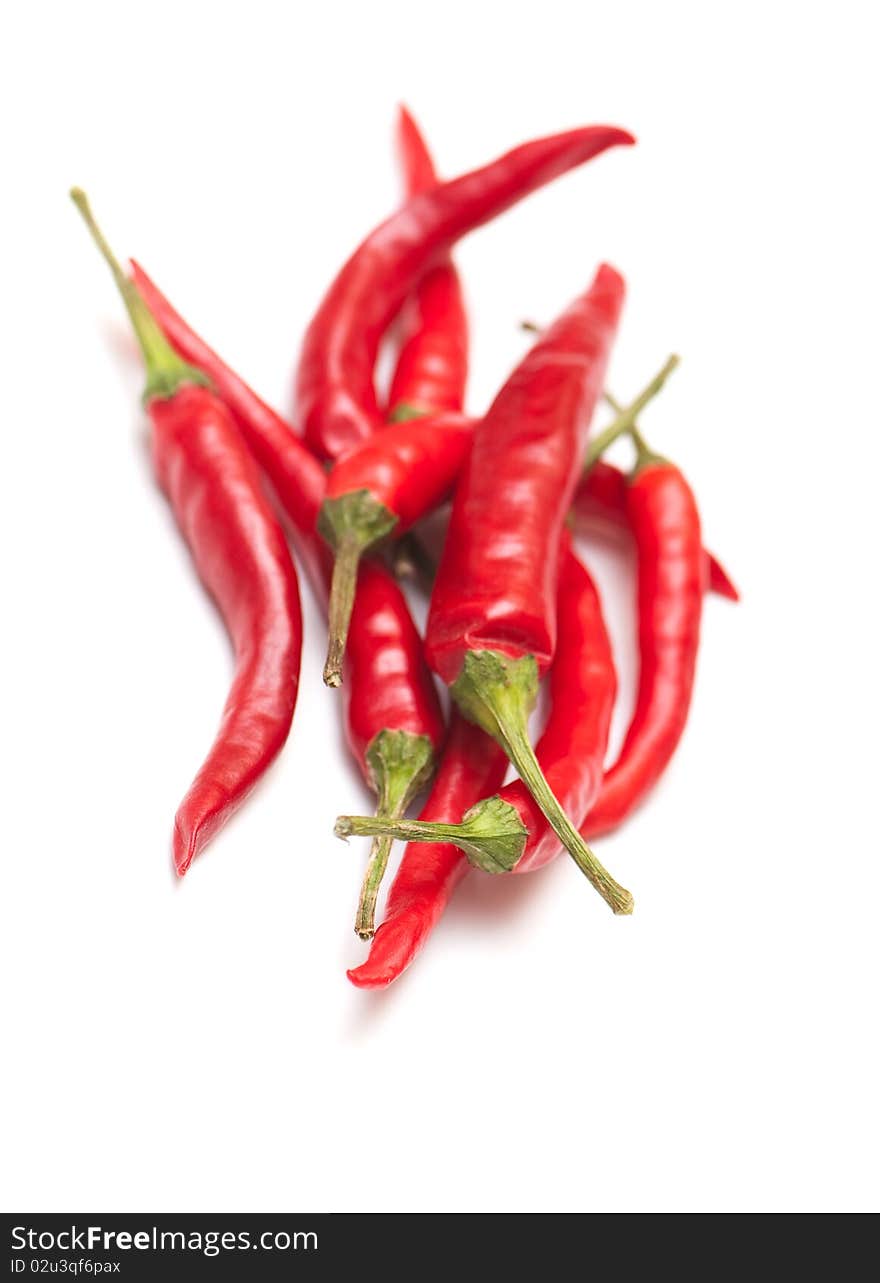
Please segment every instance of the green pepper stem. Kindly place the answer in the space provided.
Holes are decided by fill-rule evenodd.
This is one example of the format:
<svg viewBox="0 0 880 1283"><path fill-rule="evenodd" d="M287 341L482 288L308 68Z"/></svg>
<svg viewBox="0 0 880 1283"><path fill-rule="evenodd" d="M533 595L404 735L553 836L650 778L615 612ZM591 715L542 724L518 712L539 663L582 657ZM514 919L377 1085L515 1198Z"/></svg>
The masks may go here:
<svg viewBox="0 0 880 1283"><path fill-rule="evenodd" d="M501 731L499 739L526 787L578 867L616 914L631 914L633 909L633 895L614 880L587 845L566 814L548 785L532 748L525 724L508 723Z"/></svg>
<svg viewBox="0 0 880 1283"><path fill-rule="evenodd" d="M637 455L636 462L630 474L631 480L645 467L653 463L666 463L666 459L658 454L650 448L637 425L633 424L629 431L630 438L636 449ZM606 390L603 394L603 398L612 410L618 415L624 412L622 407L615 397Z"/></svg>
<svg viewBox="0 0 880 1283"><path fill-rule="evenodd" d="M606 390L603 393L603 400L616 415L622 414L625 408L622 403L617 400L611 393Z"/></svg>
<svg viewBox="0 0 880 1283"><path fill-rule="evenodd" d="M493 737L506 752L531 795L581 871L617 915L632 913L633 899L631 893L619 885L603 867L569 819L547 783L528 737L528 718L537 697L538 684L537 663L532 655L514 659L498 651L468 651L459 675L451 688L452 695L464 715Z"/></svg>
<svg viewBox="0 0 880 1283"><path fill-rule="evenodd" d="M387 537L398 523L397 515L363 488L323 500L318 519L318 531L335 552L328 611L328 648L323 677L325 684L337 689L342 683L342 667L355 597L359 563L362 555Z"/></svg>
<svg viewBox="0 0 880 1283"><path fill-rule="evenodd" d="M396 821L403 815L415 796L426 784L434 768L435 757L433 745L427 736L416 736L408 732L387 730L379 733L368 747L366 759L371 781L377 793L377 821ZM375 911L379 892L387 866L394 835L377 830L367 836L374 837L361 889L355 924L356 934L363 940L370 940L375 932Z"/></svg>
<svg viewBox="0 0 880 1283"><path fill-rule="evenodd" d="M344 815L337 817L334 828L335 836L344 839L354 836L372 837L387 836L395 840L422 842L451 842L456 844L460 831L460 825L423 821L377 814L373 816L362 816Z"/></svg>
<svg viewBox="0 0 880 1283"><path fill-rule="evenodd" d="M670 375L679 364L680 358L676 355L671 355L662 368L629 406L617 412L617 416L613 422L590 442L584 460L584 471L588 471L610 445L622 435L631 434L639 414L660 391Z"/></svg>
<svg viewBox="0 0 880 1283"><path fill-rule="evenodd" d="M338 837L383 835L391 840L454 844L464 852L471 864L491 874L510 873L523 856L528 834L519 814L513 806L496 795L479 803L464 815L460 823L429 822L388 817L381 815L373 817L338 816L334 831Z"/></svg>
<svg viewBox="0 0 880 1283"><path fill-rule="evenodd" d="M99 251L110 269L127 310L143 356L147 377L144 401L157 397L166 398L172 396L183 383L208 383L202 372L184 362L170 345L135 285L126 275L95 219L85 192L77 186L70 190L70 196L80 213Z"/></svg>
<svg viewBox="0 0 880 1283"><path fill-rule="evenodd" d="M362 542L353 535L340 541L336 548L328 606L328 648L323 673L323 683L332 688L338 688L342 683L342 667L354 601L359 563L362 551Z"/></svg>

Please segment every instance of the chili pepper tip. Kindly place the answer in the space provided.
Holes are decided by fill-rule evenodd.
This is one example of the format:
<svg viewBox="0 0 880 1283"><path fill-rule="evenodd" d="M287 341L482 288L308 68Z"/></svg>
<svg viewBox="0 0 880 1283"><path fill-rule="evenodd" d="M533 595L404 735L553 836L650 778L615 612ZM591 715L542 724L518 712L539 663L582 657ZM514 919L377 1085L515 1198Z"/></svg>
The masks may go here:
<svg viewBox="0 0 880 1283"><path fill-rule="evenodd" d="M346 976L355 987L363 989L374 989L387 988L395 980L397 973L392 971L384 972L380 975L371 972L365 966L350 969L346 971Z"/></svg>

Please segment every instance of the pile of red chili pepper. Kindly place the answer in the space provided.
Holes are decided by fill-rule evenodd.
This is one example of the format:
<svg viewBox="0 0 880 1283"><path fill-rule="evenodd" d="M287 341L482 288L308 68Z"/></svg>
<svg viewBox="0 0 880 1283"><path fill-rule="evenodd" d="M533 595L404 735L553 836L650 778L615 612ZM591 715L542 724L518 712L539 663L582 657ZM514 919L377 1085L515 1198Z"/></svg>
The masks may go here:
<svg viewBox="0 0 880 1283"><path fill-rule="evenodd" d="M457 179L442 181L413 117L402 108L397 133L407 194L400 208L365 238L334 279L305 334L297 363L291 424L262 401L186 323L137 262L125 270L113 256L80 189L71 193L115 279L142 351L156 471L205 586L217 603L234 644L235 672L217 736L174 817L173 856L181 875L258 782L291 731L299 683L302 624L296 560L304 567L330 627L324 681L339 694L349 748L377 802L374 816L338 816L336 835L371 838L354 927L371 951L348 976L360 988L389 985L417 955L460 881L471 868L495 875L529 873L566 852L615 914L631 914L634 898L603 866L587 843L615 828L640 805L669 763L685 726L694 680L703 596L709 590L737 600L730 578L703 546L697 504L681 469L646 445L637 420L678 362L673 356L629 406L619 406L605 389L605 372L625 300L622 274L606 263L535 342L479 416L464 414L469 328L461 284L450 254L456 240L561 174L634 139L622 129L595 125L532 141ZM622 747L610 765L605 760L618 683L597 589L574 544L571 530L587 522L627 531L636 551L640 669L635 709ZM418 533L421 521L449 503L448 525L437 564ZM376 930L378 896L395 838L407 843ZM414 624L402 582L431 596L424 638ZM634 466L625 474L600 456L624 435L633 444ZM396 365L386 393L377 388L376 365L383 343L396 344ZM545 680L548 712L534 747L528 723ZM602 397L615 417L591 440L590 426ZM407 815L417 795L429 789L417 820ZM447 713L436 680L450 692Z"/></svg>

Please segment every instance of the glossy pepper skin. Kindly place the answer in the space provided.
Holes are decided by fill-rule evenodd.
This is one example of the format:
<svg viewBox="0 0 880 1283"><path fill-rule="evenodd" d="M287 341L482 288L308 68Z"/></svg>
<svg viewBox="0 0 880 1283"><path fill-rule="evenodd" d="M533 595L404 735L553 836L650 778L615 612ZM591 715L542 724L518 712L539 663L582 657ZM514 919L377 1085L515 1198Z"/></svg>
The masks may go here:
<svg viewBox="0 0 880 1283"><path fill-rule="evenodd" d="M153 428L153 453L157 474L193 556L200 578L217 603L235 649L235 674L214 745L176 813L172 851L177 872L183 876L193 860L245 799L282 748L291 727L298 689L302 633L298 586L283 533L261 488L260 476L232 419L216 395L204 387L184 383L172 398L150 400L147 409Z"/></svg>
<svg viewBox="0 0 880 1283"><path fill-rule="evenodd" d="M284 536L264 492L258 470L228 410L207 383L205 371L181 360L166 341L155 318L135 286L127 279L94 220L85 195L78 188L70 192L116 282L143 353L148 378L144 402L153 428L152 443L155 470L205 586L216 602L235 648L235 675L214 745L174 817L173 852L177 872L183 876L196 856L244 800L280 750L289 732L297 698L302 636L302 625L297 577Z"/></svg>
<svg viewBox="0 0 880 1283"><path fill-rule="evenodd" d="M346 683L343 698L346 710L346 734L349 745L368 783L372 784L368 752L377 734L383 731L403 731L415 736L427 736L436 752L440 750L445 736L445 728L436 688L424 661L420 637L399 588L384 566L368 561L360 569L355 609L357 613L348 660L354 679Z"/></svg>
<svg viewBox="0 0 880 1283"><path fill-rule="evenodd" d="M402 337L388 399L387 417L392 420L441 411L459 411L463 408L468 369L468 324L460 278L448 254L420 279L404 308L401 325ZM408 196L413 197L434 187L438 181L431 155L415 120L405 107L400 107L398 122L398 147Z"/></svg>
<svg viewBox="0 0 880 1283"><path fill-rule="evenodd" d="M629 534L628 495L628 477L622 470L600 459L589 470L579 482L573 505L573 512L578 519L588 523L595 519L605 524ZM710 551L704 550L704 579L706 590L735 602L740 600L738 590L724 567Z"/></svg>
<svg viewBox="0 0 880 1283"><path fill-rule="evenodd" d="M550 676L550 714L535 751L549 784L568 812L580 823L600 791L616 688L616 673L599 599L591 578L573 551L566 534L558 599L559 643ZM359 987L376 987L392 982L414 959L470 865L460 849L451 842L410 841L390 893L386 920L377 933L367 962L347 974ZM472 727L473 734L464 740L467 753L453 759L450 770L457 787L435 807L433 793L418 821L442 821L465 830L469 821L457 824L477 800L475 789L505 759L493 742ZM511 870L516 874L540 868L561 853L561 842L520 780L504 786L496 797L513 809L526 833L522 854ZM443 766L434 789L439 790Z"/></svg>
<svg viewBox="0 0 880 1283"><path fill-rule="evenodd" d="M641 802L667 766L684 730L692 693L698 648L703 597L704 565L699 514L692 491L682 473L674 465L642 451L642 460L628 486L627 511L638 554L638 618L640 673L636 709L618 758L607 774L598 798L583 828L595 837L614 828Z"/></svg>
<svg viewBox="0 0 880 1283"><path fill-rule="evenodd" d="M598 126L575 130L525 144L483 168L418 194L368 236L343 267L324 298L304 337L296 377L296 416L314 453L331 460L373 433L383 422L374 384L374 369L380 340L386 328L426 271L445 255L458 238L504 211L530 192L614 145L632 143L632 136L614 127Z"/></svg>
<svg viewBox="0 0 880 1283"><path fill-rule="evenodd" d="M562 530L578 479L593 410L602 391L605 369L624 300L624 280L611 266L602 265L589 289L547 330L509 378L475 432L473 445L459 482L430 607L425 649L431 667L449 684L456 682L468 651L494 650L516 658L530 654L543 674L552 662L556 641L556 603Z"/></svg>
<svg viewBox="0 0 880 1283"><path fill-rule="evenodd" d="M376 932L366 961L346 973L354 985L363 988L383 987L398 977L416 956L439 919L455 888L471 867L461 850L451 843L410 843L389 891L385 919ZM479 800L494 793L500 786L508 765L504 751L480 729L453 711L448 738L432 789L419 817L421 821L455 823Z"/></svg>

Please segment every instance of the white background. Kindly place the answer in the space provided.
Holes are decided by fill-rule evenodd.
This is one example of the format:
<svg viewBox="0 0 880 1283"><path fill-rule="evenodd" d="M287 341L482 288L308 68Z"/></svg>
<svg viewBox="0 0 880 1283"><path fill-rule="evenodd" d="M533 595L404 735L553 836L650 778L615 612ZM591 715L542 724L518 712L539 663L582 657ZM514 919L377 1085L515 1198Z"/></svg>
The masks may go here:
<svg viewBox="0 0 880 1283"><path fill-rule="evenodd" d="M193 1211L851 1212L876 1210L877 368L876 38L869 4L447 4L80 3L7 9L2 37L3 205L3 752L4 1208ZM320 685L321 625L308 593L303 685L292 738L276 770L180 886L170 872L170 818L215 728L231 666L226 640L150 474L136 368L118 299L65 193L83 184L119 253L136 253L195 325L266 396L286 409L297 341L343 257L399 197L390 139L398 99L415 109L447 174L479 164L527 137L601 119L631 127L640 141L560 181L462 245L459 254L474 321L471 408L481 408L527 345L516 321L553 317L606 257L625 270L631 293L610 377L618 396L632 396L672 349L684 363L643 422L652 442L684 464L702 502L707 542L727 560L744 593L741 608L709 599L693 716L675 763L650 805L599 852L638 900L632 919L614 919L566 860L529 879L470 878L416 966L386 994L355 992L343 972L364 954L350 927L364 849L332 838L333 816L369 805L339 746L337 698ZM632 688L631 566L599 545L585 551L602 582L629 700Z"/></svg>

